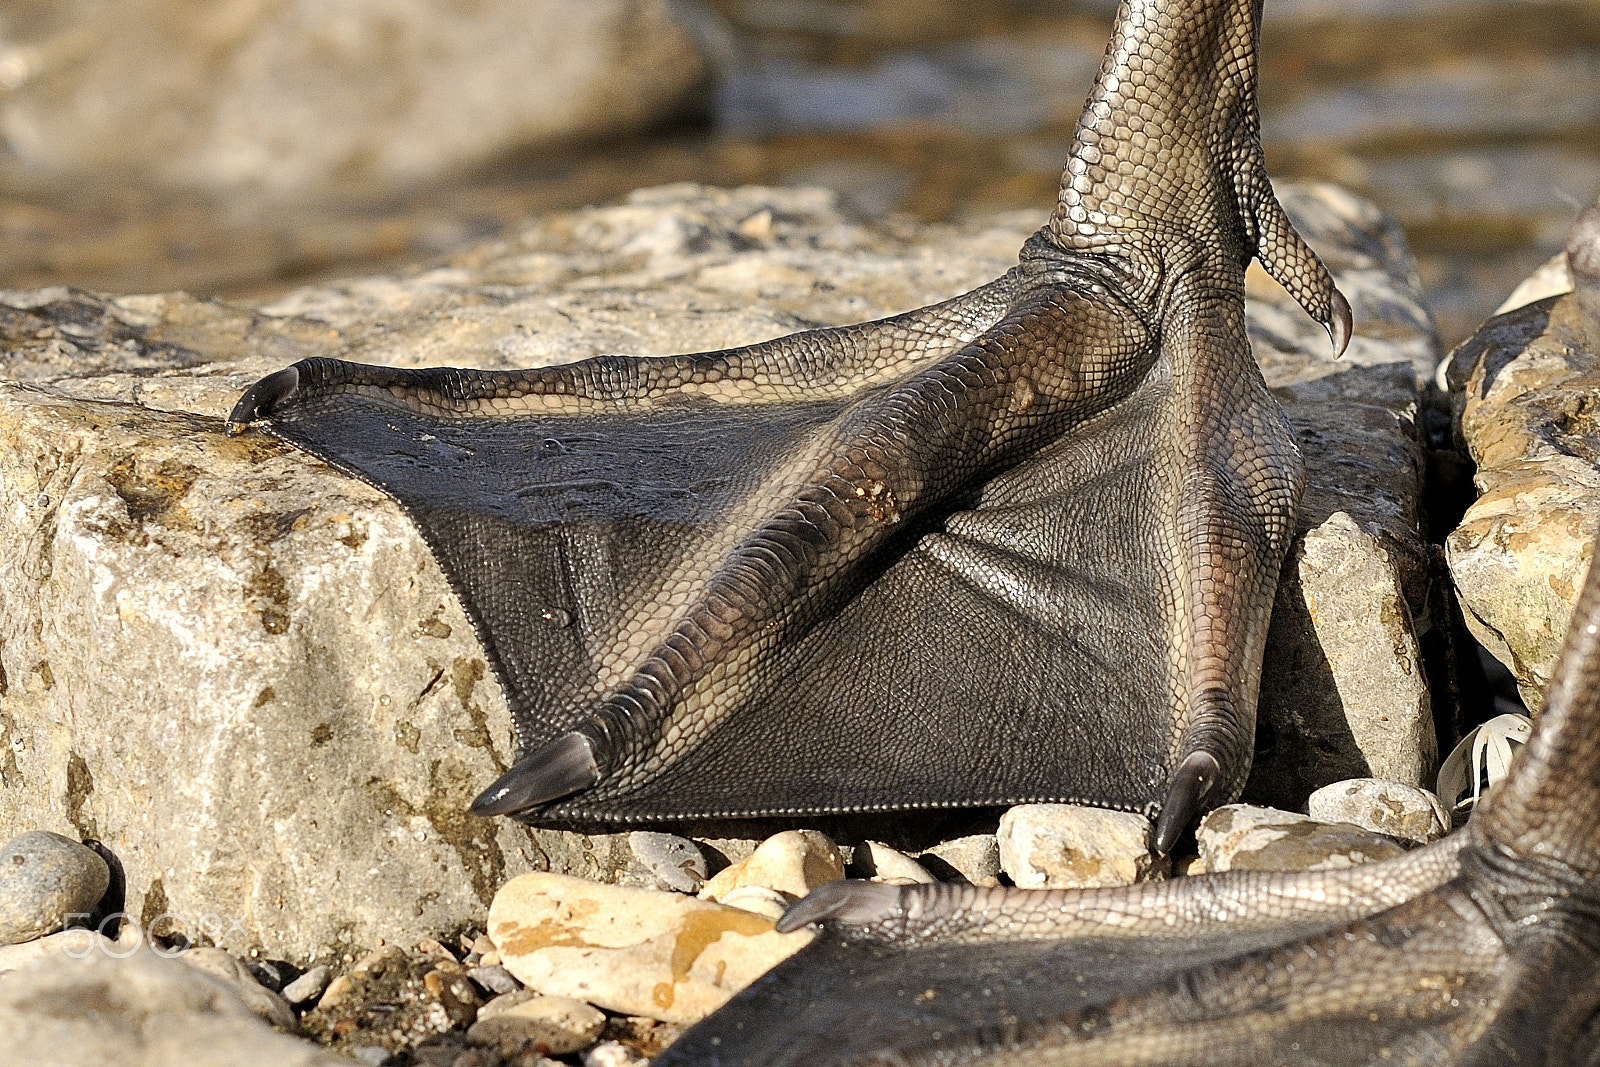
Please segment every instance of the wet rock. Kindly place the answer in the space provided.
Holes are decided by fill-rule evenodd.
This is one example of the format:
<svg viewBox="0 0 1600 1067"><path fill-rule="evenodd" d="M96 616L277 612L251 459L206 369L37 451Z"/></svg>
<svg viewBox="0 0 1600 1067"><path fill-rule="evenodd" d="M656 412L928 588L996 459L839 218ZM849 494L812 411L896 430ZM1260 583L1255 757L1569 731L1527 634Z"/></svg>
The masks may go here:
<svg viewBox="0 0 1600 1067"><path fill-rule="evenodd" d="M1416 423L1418 405L1438 360L1438 337L1421 298L1413 260L1397 225L1368 202L1328 185L1300 185L1280 189L1286 210L1332 271L1353 309L1355 332L1343 360L1332 362L1324 335L1271 280L1254 268L1247 277L1250 340L1268 383L1294 426L1306 464L1306 491L1274 604L1258 710L1258 750L1244 796L1252 802L1299 810L1315 788L1349 778L1374 776L1427 785L1437 756L1429 691L1418 639L1433 624L1429 598L1429 551L1421 529L1420 505L1423 453Z"/></svg>
<svg viewBox="0 0 1600 1067"><path fill-rule="evenodd" d="M1019 888L1116 886L1163 877L1167 872L1166 859L1152 855L1150 848L1152 825L1143 815L1075 805L1037 804L1014 806L1001 817L997 839L1001 867Z"/></svg>
<svg viewBox="0 0 1600 1067"><path fill-rule="evenodd" d="M753 886L771 889L795 899L804 896L819 885L843 879L845 875L844 859L838 847L825 834L810 830L791 830L777 834L764 841L746 858L720 872L707 883L699 894L702 899L721 901L733 891Z"/></svg>
<svg viewBox="0 0 1600 1067"><path fill-rule="evenodd" d="M210 947L197 947L186 950L176 957L181 963L228 984L251 1011L277 1028L291 1031L299 1029L293 1012L285 998L261 985L245 965L221 949Z"/></svg>
<svg viewBox="0 0 1600 1067"><path fill-rule="evenodd" d="M1320 789L1309 798L1307 813L1310 818L1325 823L1346 823L1390 837L1418 843L1428 843L1445 835L1451 826L1448 814L1437 798L1429 791L1382 779L1357 779L1333 784Z"/></svg>
<svg viewBox="0 0 1600 1067"><path fill-rule="evenodd" d="M661 0L491 0L466 6L398 5L365 0L339 5L270 5L237 9L221 20L202 0L127 0L105 7L74 1L26 24L26 37L6 40L11 77L0 110L12 168L37 175L105 177L182 187L304 192L331 185L394 186L469 168L512 151L560 139L620 132L677 113L695 99L706 72L697 48Z"/></svg>
<svg viewBox="0 0 1600 1067"><path fill-rule="evenodd" d="M1219 808L1204 817L1196 833L1204 870L1213 873L1230 870L1308 871L1340 869L1384 860L1403 854L1404 848L1392 839L1348 824L1323 823L1303 815L1236 803Z"/></svg>
<svg viewBox="0 0 1600 1067"><path fill-rule="evenodd" d="M640 888L663 889L692 894L699 892L707 880L707 868L705 856L693 841L667 833L637 831L627 834L627 847L633 863L618 877L617 884Z"/></svg>
<svg viewBox="0 0 1600 1067"><path fill-rule="evenodd" d="M352 1052L373 1046L389 1053L403 1053L439 1035L468 1026L475 1020L482 1001L461 965L454 960L424 953L410 953L392 944L375 950L356 962L348 974L334 978L314 1009L302 1016L301 1023L307 1033L335 1049Z"/></svg>
<svg viewBox="0 0 1600 1067"><path fill-rule="evenodd" d="M1600 208L1590 208L1569 233L1568 256L1573 290L1537 301L1492 318L1452 353L1447 374L1460 437L1476 463L1477 498L1446 542L1446 552L1467 625L1479 642L1513 673L1526 706L1539 707L1592 552L1592 538L1600 523L1600 425L1600 269L1583 270L1590 258L1600 259L1600 221L1584 226L1585 217L1600 220Z"/></svg>
<svg viewBox="0 0 1600 1067"><path fill-rule="evenodd" d="M855 849L852 861L848 866L850 876L901 885L931 883L937 880L924 866L904 853L880 842L870 840Z"/></svg>
<svg viewBox="0 0 1600 1067"><path fill-rule="evenodd" d="M79 923L87 920L108 887L110 874L107 864L96 852L74 840L46 830L20 834L0 849L0 946L32 940L62 929L75 916Z"/></svg>
<svg viewBox="0 0 1600 1067"><path fill-rule="evenodd" d="M288 959L322 958L480 922L498 885L539 868L608 881L635 864L625 834L578 835L465 816L469 800L507 766L517 750L505 701L459 607L415 527L381 494L260 434L227 439L220 421L249 382L300 357L331 356L397 365L532 366L612 351L689 352L747 343L809 325L859 321L957 294L1003 273L1040 217L1011 214L946 226L872 226L848 220L823 190L642 189L622 204L551 216L425 269L308 288L256 309L174 295L108 299L62 289L0 294L0 379L0 412L0 626L8 717L0 725L0 767L11 802L0 811L0 836L38 828L117 842L126 855L129 910L224 916L216 944ZM1426 624L1425 557L1415 533L1416 454L1410 416L1417 372L1433 358L1426 318L1401 286L1404 246L1363 202L1285 187L1281 193L1333 266L1357 310L1357 335L1344 362L1330 363L1321 330L1256 278L1249 315L1263 368L1301 433L1310 479L1301 527L1312 530L1342 510L1363 534L1353 549L1384 553L1371 572L1399 596L1359 593L1351 609L1307 608L1295 562L1274 616L1260 718L1280 743L1257 764L1264 780L1297 809L1314 786L1371 773L1359 739L1423 705L1414 679L1384 700L1348 681L1337 642L1398 650L1385 678L1405 682L1412 635ZM992 881L981 843L970 871L961 860L931 874Z"/></svg>
<svg viewBox="0 0 1600 1067"><path fill-rule="evenodd" d="M507 1058L529 1051L552 1055L563 1055L580 1051L594 1045L605 1027L606 1015L585 1002L562 996L533 996L499 1010L490 1011L497 1003L491 1002L467 1032L468 1041L478 1045L492 1046Z"/></svg>
<svg viewBox="0 0 1600 1067"><path fill-rule="evenodd" d="M306 972L290 982L282 989L281 994L285 1001L292 1005L303 1004L320 997L329 982L331 971L326 964L318 964L309 968Z"/></svg>
<svg viewBox="0 0 1600 1067"><path fill-rule="evenodd" d="M741 910L670 893L602 885L559 875L531 874L514 879L499 891L489 912L489 933L500 950L504 966L530 989L549 995L570 996L613 1011L682 1023L697 1021L811 938L807 931L778 935L769 919Z"/></svg>
<svg viewBox="0 0 1600 1067"><path fill-rule="evenodd" d="M0 1033L6 1034L6 1060L49 1067L165 1067L178 1063L198 1067L348 1067L348 1061L312 1043L273 1030L240 999L233 985L148 951L134 951L123 957L95 951L80 959L50 958L0 979Z"/></svg>
<svg viewBox="0 0 1600 1067"><path fill-rule="evenodd" d="M946 841L925 851L919 858L923 866L939 880L960 880L976 886L992 887L1000 885L1001 864L996 837L992 834L974 834Z"/></svg>

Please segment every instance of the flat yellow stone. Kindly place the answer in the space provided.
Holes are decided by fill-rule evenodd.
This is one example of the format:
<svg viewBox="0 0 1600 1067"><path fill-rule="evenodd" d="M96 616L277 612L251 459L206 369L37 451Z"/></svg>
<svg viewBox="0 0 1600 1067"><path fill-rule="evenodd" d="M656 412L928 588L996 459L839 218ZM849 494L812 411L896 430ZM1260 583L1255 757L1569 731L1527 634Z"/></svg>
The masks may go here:
<svg viewBox="0 0 1600 1067"><path fill-rule="evenodd" d="M683 1024L696 1022L811 939L808 930L778 935L770 918L669 892L612 886L556 874L536 873L515 878L500 889L489 910L488 934L500 953L502 965L528 987L544 994L571 997L618 1012Z"/></svg>

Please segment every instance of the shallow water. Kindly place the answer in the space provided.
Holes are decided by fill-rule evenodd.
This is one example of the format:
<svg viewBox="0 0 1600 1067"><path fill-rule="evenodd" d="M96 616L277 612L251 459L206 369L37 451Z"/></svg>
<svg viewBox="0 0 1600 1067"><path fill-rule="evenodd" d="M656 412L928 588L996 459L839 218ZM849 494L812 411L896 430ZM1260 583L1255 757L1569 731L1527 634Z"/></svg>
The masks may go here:
<svg viewBox="0 0 1600 1067"><path fill-rule="evenodd" d="M364 197L357 191L311 206L220 203L130 189L0 189L0 287L69 284L119 291L179 288L245 298L269 295L305 281L426 257L499 230L525 214L612 199L637 186L671 181L817 183L835 187L859 213L938 219L995 208L1048 209L1071 130L1100 58L1115 5L1013 0L710 0L721 21L709 37L720 75L703 121L635 140L509 160L471 178L411 193ZM1275 178L1330 178L1367 193L1406 224L1446 344L1464 337L1530 270L1556 251L1570 217L1600 191L1600 2L1505 3L1480 0L1268 0L1263 30L1263 138Z"/></svg>

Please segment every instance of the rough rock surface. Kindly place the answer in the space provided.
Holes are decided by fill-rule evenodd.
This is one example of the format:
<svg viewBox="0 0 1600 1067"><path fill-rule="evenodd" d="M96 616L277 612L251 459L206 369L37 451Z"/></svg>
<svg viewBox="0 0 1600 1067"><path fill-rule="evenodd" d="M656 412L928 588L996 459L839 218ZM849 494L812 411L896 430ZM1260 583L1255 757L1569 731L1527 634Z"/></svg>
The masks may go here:
<svg viewBox="0 0 1600 1067"><path fill-rule="evenodd" d="M1433 793L1397 782L1380 779L1357 779L1332 784L1316 791L1308 800L1307 813L1310 818L1324 823L1347 823L1387 836L1417 843L1428 843L1445 835L1450 827L1449 814Z"/></svg>
<svg viewBox="0 0 1600 1067"><path fill-rule="evenodd" d="M1066 804L1032 804L1013 807L1001 818L997 839L1001 867L1019 888L1089 887L1127 885L1164 876L1168 870L1164 858L1153 856L1150 850L1152 827L1144 815Z"/></svg>
<svg viewBox="0 0 1600 1067"><path fill-rule="evenodd" d="M1320 822L1303 815L1237 803L1219 808L1205 816L1197 831L1202 869L1190 868L1190 874L1234 870L1304 871L1340 869L1384 860L1403 854L1404 848L1394 840L1350 824Z"/></svg>
<svg viewBox="0 0 1600 1067"><path fill-rule="evenodd" d="M17 835L0 850L0 945L10 945L35 939L62 929L75 916L86 921L107 889L111 874L104 858L77 841L45 830Z"/></svg>
<svg viewBox="0 0 1600 1067"><path fill-rule="evenodd" d="M680 352L748 343L810 325L859 321L961 293L1004 272L1041 216L1030 211L946 227L854 224L823 190L671 188L641 190L623 204L534 219L521 233L414 271L307 289L256 310L173 295L104 299L63 289L0 294L0 407L0 690L0 835L42 827L104 842L124 864L130 913L213 923L219 946L299 960L362 949L384 936L403 943L475 922L506 878L541 869L613 881L635 862L624 835L585 836L466 817L465 806L514 756L508 712L463 614L414 527L379 493L260 435L225 438L221 421L246 384L298 358L319 355L401 365L529 366L612 352ZM1390 736L1414 728L1427 706L1414 651L1426 580L1416 522L1415 381L1432 366L1433 338L1407 277L1404 245L1372 207L1327 188L1284 188L1285 203L1328 258L1356 310L1357 333L1342 364L1328 360L1326 337L1272 285L1252 280L1251 331L1268 377L1301 433L1310 479L1301 528L1343 538L1372 582L1352 597L1303 577L1317 553L1297 546L1274 618L1261 720L1277 740L1252 786L1296 808L1315 785L1376 772L1401 780L1427 756L1379 757ZM992 881L996 871L980 862L965 877Z"/></svg>
<svg viewBox="0 0 1600 1067"><path fill-rule="evenodd" d="M1266 378L1297 432L1306 464L1306 492L1274 605L1258 712L1258 751L1244 797L1256 803L1298 810L1312 791L1333 781L1374 775L1420 786L1431 781L1437 754L1428 686L1418 640L1430 624L1428 558L1419 509L1424 462L1416 419L1421 394L1440 356L1436 331L1422 303L1415 268L1399 227L1369 203L1329 185L1285 186L1279 193L1298 228L1323 257L1352 306L1356 332L1342 361L1331 361L1319 329L1256 268L1247 278L1251 341Z"/></svg>
<svg viewBox="0 0 1600 1067"><path fill-rule="evenodd" d="M629 832L626 839L631 865L620 873L617 884L642 888L653 888L696 894L707 881L707 865L705 856L694 842L673 834L645 831Z"/></svg>
<svg viewBox="0 0 1600 1067"><path fill-rule="evenodd" d="M4 1033L6 1061L48 1067L167 1067L179 1063L194 1067L348 1067L349 1061L307 1041L276 1032L256 1016L227 983L146 950L120 957L94 950L80 959L54 958L9 974L0 983L0 1033Z"/></svg>
<svg viewBox="0 0 1600 1067"><path fill-rule="evenodd" d="M1600 207L1584 214L1595 221L1586 229L1574 228L1567 255L1596 260L1593 271L1571 270L1572 292L1535 301L1492 318L1451 354L1447 373L1460 436L1476 464L1479 495L1445 545L1467 624L1477 639L1514 674L1526 706L1540 707L1576 598L1591 559L1593 539L1600 522L1600 314Z"/></svg>
<svg viewBox="0 0 1600 1067"><path fill-rule="evenodd" d="M605 1015L591 1005L569 997L533 995L498 1010L492 1010L502 997L486 1006L467 1033L468 1040L475 1044L495 1047L503 1056L514 1056L526 1050L535 1050L552 1055L563 1055L581 1051L595 1044L605 1027Z"/></svg>
<svg viewBox="0 0 1600 1067"><path fill-rule="evenodd" d="M133 179L170 185L300 191L353 180L390 186L468 168L516 149L557 139L619 132L680 111L693 100L706 72L700 52L663 0L499 0L440 5L393 0L217 5L201 0L69 0L17 27L28 35L5 41L6 91L0 98L0 130L10 168L43 176Z"/></svg>
<svg viewBox="0 0 1600 1067"><path fill-rule="evenodd" d="M997 839L994 834L973 834L946 841L927 850L917 859L941 881L964 881L973 885L987 887L999 886L1001 870Z"/></svg>
<svg viewBox="0 0 1600 1067"><path fill-rule="evenodd" d="M497 895L489 915L489 932L501 954L504 966L529 988L545 994L573 997L615 1011L680 1023L695 1022L812 938L807 930L778 935L770 919L749 912L671 893L603 885L558 875L528 874L509 882Z"/></svg>

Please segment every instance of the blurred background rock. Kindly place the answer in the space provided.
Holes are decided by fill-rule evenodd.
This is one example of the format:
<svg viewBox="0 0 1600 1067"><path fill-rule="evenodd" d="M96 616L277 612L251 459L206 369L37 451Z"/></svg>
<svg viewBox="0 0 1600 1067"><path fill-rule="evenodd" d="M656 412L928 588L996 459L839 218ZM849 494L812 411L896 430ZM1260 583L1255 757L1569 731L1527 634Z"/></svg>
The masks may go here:
<svg viewBox="0 0 1600 1067"><path fill-rule="evenodd" d="M1003 207L1047 211L1072 128L1105 43L1114 5L1110 0L6 0L0 7L0 288L62 284L120 292L176 289L240 299L262 298L314 279L437 255L538 211L606 201L636 187L672 181L830 185L856 213L938 219ZM1407 226L1446 345L1460 339L1559 244L1569 219L1600 190L1600 0L1268 0L1264 27L1263 134L1274 176L1332 178L1371 196Z"/></svg>

